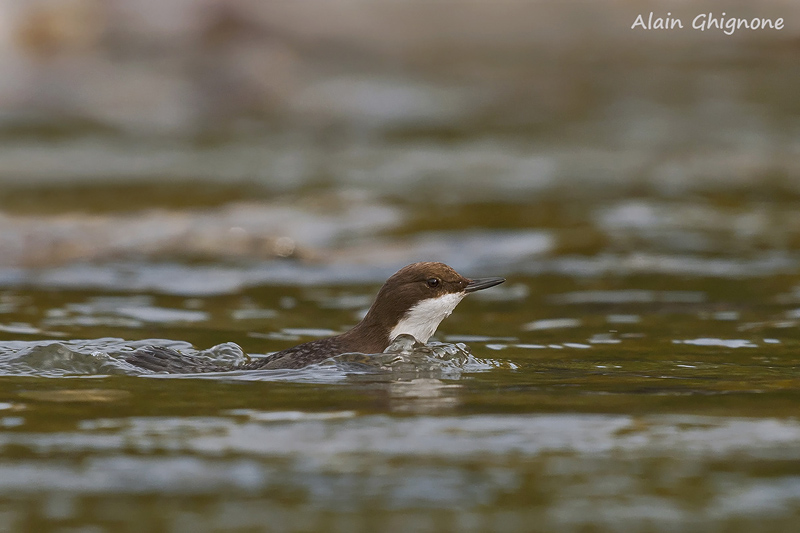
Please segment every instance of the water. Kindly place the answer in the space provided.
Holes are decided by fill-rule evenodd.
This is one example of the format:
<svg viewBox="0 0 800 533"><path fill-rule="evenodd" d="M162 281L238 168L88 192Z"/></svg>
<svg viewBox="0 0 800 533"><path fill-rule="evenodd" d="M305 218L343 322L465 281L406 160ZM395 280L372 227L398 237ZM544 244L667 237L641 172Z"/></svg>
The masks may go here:
<svg viewBox="0 0 800 533"><path fill-rule="evenodd" d="M588 273L563 266L574 260L553 253L529 263L522 247L516 274L475 264L478 275L508 275L508 283L465 299L440 328L429 348L400 343L381 357L344 356L300 371L262 371L191 375L151 375L125 363L123 357L142 345L156 344L233 363L348 328L362 316L378 286L380 263L360 267L366 281L358 284L335 263L315 266L281 262L204 265L152 262L50 268L0 292L0 428L0 523L11 530L113 529L126 522L131 531L259 529L267 522L273 530L368 531L380 524L392 530L451 531L533 530L734 531L785 530L795 523L800 505L800 355L798 280L764 252L747 260L767 266L741 278L739 259L699 259L695 268L710 268L706 276L691 275L656 262L643 262L631 271L610 275L605 267ZM138 282L170 271L198 280L176 288ZM126 267L130 275L95 276L85 289L76 289L76 272L112 273ZM295 284L280 278L289 266L298 278ZM224 274L215 286L215 269Z"/></svg>
<svg viewBox="0 0 800 533"><path fill-rule="evenodd" d="M0 1L0 452L0 532L58 533L243 531L366 532L795 532L800 517L800 174L796 2L543 2L397 3L273 2L30 2ZM153 375L124 362L137 347L153 344L231 364L342 331L360 321L382 282L397 269L416 260L442 260L469 277L508 277L507 283L465 298L426 348L402 343L386 354L344 355L304 369L185 375ZM698 32L687 27L703 11L738 17L784 17L781 31ZM631 31L637 13L683 19L684 31Z"/></svg>
<svg viewBox="0 0 800 533"><path fill-rule="evenodd" d="M30 209L5 226L3 247L25 238L56 243L35 258L9 254L0 275L0 523L8 530L33 531L67 529L157 531L254 529L328 531L414 530L425 531L669 531L791 531L800 509L800 359L797 201L790 197L776 203L712 196L679 202L657 196L494 203L456 203L434 214L430 206L363 194L311 191L288 209L266 199L166 211L145 227L139 216L116 210L49 215L46 209ZM235 372L199 375L152 375L126 363L123 358L141 345L157 344L231 364L349 328L363 316L381 282L406 261L444 259L468 276L507 276L507 283L468 297L442 325L430 347L395 346L391 353L370 357L344 356L301 370ZM325 216L307 217L304 205L327 205ZM295 248L282 258L273 246L281 237Z"/></svg>

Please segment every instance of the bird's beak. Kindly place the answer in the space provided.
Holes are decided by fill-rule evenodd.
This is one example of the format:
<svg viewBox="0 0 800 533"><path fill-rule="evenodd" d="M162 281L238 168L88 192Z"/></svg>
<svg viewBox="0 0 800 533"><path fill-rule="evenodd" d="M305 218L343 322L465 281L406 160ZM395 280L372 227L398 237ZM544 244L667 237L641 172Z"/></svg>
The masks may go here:
<svg viewBox="0 0 800 533"><path fill-rule="evenodd" d="M506 281L505 278L480 278L476 279L470 280L464 290L466 293L470 293L495 286L502 283Z"/></svg>

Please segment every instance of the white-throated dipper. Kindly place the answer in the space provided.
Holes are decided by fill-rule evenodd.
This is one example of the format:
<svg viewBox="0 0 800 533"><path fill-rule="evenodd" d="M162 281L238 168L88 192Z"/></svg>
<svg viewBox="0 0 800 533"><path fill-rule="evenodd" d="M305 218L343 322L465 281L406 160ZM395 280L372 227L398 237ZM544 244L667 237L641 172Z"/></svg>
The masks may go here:
<svg viewBox="0 0 800 533"><path fill-rule="evenodd" d="M438 262L417 262L402 268L388 279L380 289L374 302L361 322L348 331L339 335L308 342L238 366L222 366L197 357L183 355L173 349L151 346L139 349L126 359L135 366L157 372L180 373L219 372L238 370L277 369L296 369L320 362L330 357L346 353L374 354L383 352L395 338L402 334L410 335L423 344L427 342L443 319L450 315L456 306L467 294L503 283L505 278L467 279L448 266Z"/></svg>

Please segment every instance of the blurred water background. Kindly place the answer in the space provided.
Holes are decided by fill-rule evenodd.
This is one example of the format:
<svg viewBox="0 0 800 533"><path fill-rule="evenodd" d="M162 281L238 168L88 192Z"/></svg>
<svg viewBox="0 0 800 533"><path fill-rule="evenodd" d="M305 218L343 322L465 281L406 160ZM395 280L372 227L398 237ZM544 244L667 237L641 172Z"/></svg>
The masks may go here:
<svg viewBox="0 0 800 533"><path fill-rule="evenodd" d="M0 0L0 532L367 531L794 531L800 512L800 3L788 0L691 2L514 0L486 1ZM441 327L431 348L410 358L338 359L301 371L259 371L200 376L147 376L121 359L139 346L156 343L230 362L344 330L361 319L381 283L398 268L416 260L443 260L467 276L505 276L506 284L468 298ZM784 18L783 30L694 30L691 19L705 12L719 18ZM630 29L639 14L682 19L683 30Z"/></svg>

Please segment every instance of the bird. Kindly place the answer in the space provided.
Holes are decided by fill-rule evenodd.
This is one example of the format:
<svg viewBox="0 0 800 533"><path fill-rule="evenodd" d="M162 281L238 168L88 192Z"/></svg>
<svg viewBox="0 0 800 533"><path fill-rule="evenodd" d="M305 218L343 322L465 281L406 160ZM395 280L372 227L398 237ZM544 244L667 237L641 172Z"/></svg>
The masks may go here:
<svg viewBox="0 0 800 533"><path fill-rule="evenodd" d="M460 301L470 293L496 286L507 280L499 277L471 279L462 276L451 267L441 262L416 262L401 268L384 283L364 318L351 329L341 334L308 342L237 365L225 365L212 362L204 358L182 354L171 348L148 346L138 349L126 358L127 362L137 367L154 372L179 373L195 373L279 369L299 369L345 353L374 354L384 352L399 335L410 335L419 343L425 344L435 332L440 323L450 315Z"/></svg>

